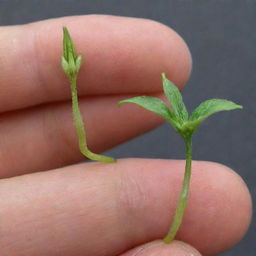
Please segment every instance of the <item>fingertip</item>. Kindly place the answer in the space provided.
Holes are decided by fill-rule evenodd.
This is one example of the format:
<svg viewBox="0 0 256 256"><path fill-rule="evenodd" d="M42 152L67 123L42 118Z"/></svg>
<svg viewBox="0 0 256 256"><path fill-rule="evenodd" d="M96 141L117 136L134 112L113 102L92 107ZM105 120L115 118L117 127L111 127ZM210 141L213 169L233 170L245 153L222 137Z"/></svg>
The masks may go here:
<svg viewBox="0 0 256 256"><path fill-rule="evenodd" d="M227 221L231 227L235 229L230 228L228 233L230 238L229 243L227 238L226 248L224 249L231 247L242 239L246 233L250 225L252 217L252 198L249 190L247 185L241 176L235 171L229 167L221 164L215 163L220 168L219 172L225 171L226 179L229 180L229 186L222 185L223 192L229 200L225 204L228 202L231 209L229 209L230 215L228 212L226 213ZM221 187L221 181L219 181ZM227 206L223 209L228 208Z"/></svg>
<svg viewBox="0 0 256 256"><path fill-rule="evenodd" d="M201 254L194 248L188 244L185 243L180 241L176 241L176 240L169 244L165 244L161 241L157 240L159 241L154 241L137 247L119 256L147 256L152 255L171 256L169 255L178 256L201 256Z"/></svg>
<svg viewBox="0 0 256 256"><path fill-rule="evenodd" d="M161 73L165 72L169 79L180 88L184 86L190 75L192 63L190 53L184 40L172 29L158 22L152 20L102 15L88 15L75 17L67 17L43 21L17 27L1 28L1 42L3 42L0 63L4 63L0 77L0 83L9 85L2 88L0 99L0 111L12 110L49 102L65 100L69 98L69 87L62 85L67 82L63 72L60 67L59 59L62 54L62 32L63 26L67 27L74 41L77 52L86 58L79 74L79 83L83 84L79 91L80 95L143 94L148 94L162 91L161 80ZM25 81L21 87L20 80ZM15 76L11 71L15 68ZM32 94L37 96L31 98ZM22 64L17 59L22 60Z"/></svg>
<svg viewBox="0 0 256 256"><path fill-rule="evenodd" d="M192 68L192 57L188 46L184 39L179 35L177 31L166 25L162 23L152 20L144 19L144 24L149 28L144 30L147 30L149 34L154 34L155 38L153 42L155 49L158 53L159 58L158 63L158 67L153 67L157 72L159 80L163 74L170 78L174 84L180 88L183 88L187 82L191 74ZM154 36L150 35L153 39ZM151 51L153 50L149 48ZM155 72L153 71L151 74Z"/></svg>
<svg viewBox="0 0 256 256"><path fill-rule="evenodd" d="M176 238L192 245L204 255L215 255L227 250L240 241L245 234L250 224L252 213L252 202L250 194L246 185L242 178L234 171L228 167L217 163L211 162L193 161L191 185L187 209L179 232ZM131 169L136 170L143 178L143 185L146 192L141 192L141 185L139 191L140 195L149 194L146 184L151 184L150 190L151 196L147 196L148 200L148 204L151 204L154 193L158 194L153 207L147 210L147 200L144 199L145 209L140 201L140 209L142 208L143 221L147 229L148 239L152 239L165 236L167 232L170 218L170 212L175 209L174 198L168 195L178 194L183 177L184 161L142 160L137 160L136 164L131 160L123 160L119 163L125 162L131 166L129 174L131 174ZM166 210L168 202L172 202L172 209ZM136 196L136 193L129 193L129 197ZM138 164L144 166L138 172ZM139 221L136 226L142 224L141 217ZM134 197L128 201L135 201ZM170 173L168 168L173 169ZM150 212L150 214L145 214L145 212ZM155 207L158 203L159 208ZM160 220L159 219L160 214L162 214ZM164 224L166 228L164 232Z"/></svg>
<svg viewBox="0 0 256 256"><path fill-rule="evenodd" d="M192 213L191 215L187 214L187 218L183 223L184 230L180 232L179 237L194 246L206 255L213 255L227 250L239 242L243 237L247 231L251 221L252 213L252 201L250 193L243 179L232 169L222 164L211 162L200 162L194 161L193 163L194 169L198 176L197 180L192 181L190 200L194 202L188 206L188 212ZM195 237L192 233L203 233L205 235ZM187 232L186 227L188 224L190 227L190 232ZM192 188L199 185L201 183L200 187L195 190ZM201 181L203 180L208 180L207 184ZM192 219L197 221L192 223Z"/></svg>
<svg viewBox="0 0 256 256"><path fill-rule="evenodd" d="M190 77L192 70L192 56L188 46L184 39L179 35L176 31L169 27L160 23L159 24L162 29L160 30L163 34L166 33L166 60L167 68L164 70L162 70L162 74L163 74L170 78L174 84L180 88L184 87Z"/></svg>

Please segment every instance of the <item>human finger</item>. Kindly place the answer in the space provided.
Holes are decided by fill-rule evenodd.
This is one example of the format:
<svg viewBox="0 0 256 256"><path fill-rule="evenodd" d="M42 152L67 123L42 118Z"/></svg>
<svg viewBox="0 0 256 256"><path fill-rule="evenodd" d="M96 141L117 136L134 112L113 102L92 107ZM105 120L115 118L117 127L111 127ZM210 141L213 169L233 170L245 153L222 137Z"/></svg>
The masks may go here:
<svg viewBox="0 0 256 256"><path fill-rule="evenodd" d="M69 90L55 85L66 79L62 73L58 75L59 63L54 69L58 55L60 45L54 32L61 23L67 23L74 32L78 33L80 25L88 22L87 32L80 33L78 38L81 46L85 45L89 47L89 53L98 52L102 59L96 58L100 65L94 61L90 61L95 55L86 57L87 63L100 72L103 72L104 83L110 83L103 88L103 94L112 94L107 97L88 97L80 98L85 115L85 121L90 149L100 152L146 131L160 124L160 119L136 107L130 106L128 111L125 105L121 111L117 109L116 102L121 99L113 94L130 92L134 93L142 92L146 94L159 89L160 75L161 70L165 70L170 73L177 84L181 85L187 80L191 66L190 55L184 43L176 33L161 24L146 20L104 16L84 16L46 21L20 27L4 28L8 31L14 31L5 36L18 39L24 30L30 34L26 36L26 42L30 42L29 37L35 32L38 38L45 37L45 28L50 29L45 40L38 40L37 44L42 44L37 48L39 58L26 62L29 68L25 65L20 65L16 68L13 76L7 75L13 59L17 55L22 54L23 58L17 58L24 61L31 57L28 51L30 45L18 43L19 50L15 50L15 56L7 57L0 79L9 79L8 90L14 88L19 90L13 94L12 100L3 93L0 94L4 99L0 102L9 104L15 103L20 104L19 98L30 104L27 96L34 92L36 102L39 97L49 96L50 101L54 101L53 95L69 95ZM0 168L0 177L9 177L26 173L56 168L79 161L83 158L79 151L71 116L70 101L65 102L45 104L33 108L1 114L1 133L0 158L2 164ZM40 70L44 67L46 62L50 65L45 75L22 77L36 72L24 72L35 66ZM116 47L93 47L109 39L115 45L118 41L120 49ZM52 80L51 87L47 89L47 85L39 86L38 80L45 81L45 78ZM92 80L92 86L88 92L95 95L99 94L98 87ZM35 81L28 81L18 88L18 82L35 77L39 78ZM129 37L134 37L134 43L127 45L121 42ZM129 61L118 60L123 55L117 54L122 50ZM9 42L3 39L3 47L8 53L8 47L16 48L9 43L4 48L4 42ZM112 52L112 61L104 56ZM106 25L108 29L96 34L97 28L101 31ZM152 50L152 43L162 46ZM127 77L124 82L120 81L120 75ZM107 75L113 80L106 82L105 75ZM46 89L47 93L42 93L41 88ZM47 56L41 52L47 49ZM58 94L52 93L57 87ZM144 73L142 79L141 74L142 68ZM157 76L159 81L153 82ZM146 63L141 65L144 58ZM140 33L145 30L144 36ZM2 86L2 91L7 88ZM19 79L15 78L18 73ZM55 77L60 79L56 82ZM82 76L80 82L84 81ZM104 88L108 88L106 92Z"/></svg>
<svg viewBox="0 0 256 256"><path fill-rule="evenodd" d="M48 170L61 167L79 162L87 159L80 153L78 140L73 122L71 105L70 101L40 106L36 108L7 113L0 115L1 124L0 127L1 140L0 147L0 178L5 178L32 172L36 172ZM125 106L121 108L117 108L117 102L124 98L124 96L113 96L92 97L80 98L80 107L85 123L87 139L89 148L94 152L101 152L128 140L152 129L164 121L156 115L136 106Z"/></svg>
<svg viewBox="0 0 256 256"><path fill-rule="evenodd" d="M120 255L121 256L151 256L155 255L168 256L172 255L173 256L201 256L201 255L196 249L185 243L180 241L174 241L170 244L165 244L161 241L155 241L145 244L141 245Z"/></svg>
<svg viewBox="0 0 256 256"><path fill-rule="evenodd" d="M44 255L51 256L60 255L64 256L93 255L117 255L146 242L161 238L166 234L174 212L183 177L184 161L153 160L143 159L120 160L114 164L90 163L71 166L49 172L44 172L0 180L0 199L1 203L0 214L2 235L0 239L1 256L14 255ZM193 161L191 187L188 206L177 239L189 243L204 255L214 255L227 249L239 241L247 229L251 218L251 200L247 188L239 176L226 167L215 163Z"/></svg>
<svg viewBox="0 0 256 256"><path fill-rule="evenodd" d="M161 72L167 72L175 83L180 87L185 83L188 78L191 68L191 60L189 52L183 40L173 30L159 23L143 19L118 17L102 15L89 15L85 16L68 17L43 21L21 26L0 27L0 63L1 67L0 80L0 112L34 106L39 104L65 100L70 98L69 86L66 78L60 66L60 57L62 53L62 26L67 26L75 42L78 53L84 55L84 61L79 76L79 94L82 96L149 92L156 92L161 89L160 76Z"/></svg>

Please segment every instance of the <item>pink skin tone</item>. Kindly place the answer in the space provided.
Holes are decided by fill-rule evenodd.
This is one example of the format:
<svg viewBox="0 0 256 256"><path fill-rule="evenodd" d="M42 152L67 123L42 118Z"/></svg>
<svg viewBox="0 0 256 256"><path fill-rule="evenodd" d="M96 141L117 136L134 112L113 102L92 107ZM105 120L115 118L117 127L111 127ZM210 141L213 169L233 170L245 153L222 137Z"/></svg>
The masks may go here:
<svg viewBox="0 0 256 256"><path fill-rule="evenodd" d="M172 160L128 159L120 160L114 164L91 163L75 164L83 158L79 151L72 118L69 85L60 67L62 25L67 26L75 42L79 53L84 55L85 62L81 70L79 81L80 106L86 123L90 149L100 152L126 141L155 127L163 122L159 117L133 105L125 106L121 109L116 107L116 102L135 94L150 94L161 97L161 72L165 71L170 78L181 88L186 82L191 72L191 58L187 47L184 42L173 30L153 21L139 19L92 15L57 19L21 26L0 28L1 51L0 56L1 71L0 76L1 91L0 96L0 132L2 140L0 144L0 176L1 228L2 235L0 239L1 256L17 255L78 256L82 255L105 256L194 255L211 256L226 250L239 241L247 230L251 217L251 200L247 187L239 176L227 167L216 163L193 161L193 169L190 198L183 224L177 238L183 242L176 241L169 245L164 245L159 239L163 237L168 229L175 207L183 175L184 161Z"/></svg>

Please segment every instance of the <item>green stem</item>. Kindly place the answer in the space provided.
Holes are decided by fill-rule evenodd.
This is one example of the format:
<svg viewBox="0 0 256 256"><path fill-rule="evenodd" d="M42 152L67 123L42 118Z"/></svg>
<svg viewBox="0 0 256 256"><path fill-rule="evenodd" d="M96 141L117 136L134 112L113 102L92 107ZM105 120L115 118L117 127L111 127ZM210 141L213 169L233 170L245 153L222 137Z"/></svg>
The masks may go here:
<svg viewBox="0 0 256 256"><path fill-rule="evenodd" d="M83 121L79 107L78 100L77 89L76 84L77 78L75 77L75 78L70 80L71 86L72 102L73 118L76 131L79 141L79 147L82 154L86 157L92 160L111 163L116 161L114 158L106 156L96 154L90 151L87 146L85 128L84 130L84 125Z"/></svg>
<svg viewBox="0 0 256 256"><path fill-rule="evenodd" d="M187 138L185 138L186 150L186 162L185 171L182 188L180 194L178 204L175 213L174 218L168 233L164 239L164 243L169 243L174 239L177 232L182 222L183 216L186 208L188 197L189 187L191 174L192 154L192 135Z"/></svg>

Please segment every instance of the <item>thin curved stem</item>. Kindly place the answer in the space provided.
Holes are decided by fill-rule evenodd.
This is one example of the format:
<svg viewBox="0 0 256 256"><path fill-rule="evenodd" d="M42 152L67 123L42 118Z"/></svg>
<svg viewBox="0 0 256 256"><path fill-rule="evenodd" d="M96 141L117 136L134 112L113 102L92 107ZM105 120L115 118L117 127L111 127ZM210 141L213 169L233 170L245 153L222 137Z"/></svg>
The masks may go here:
<svg viewBox="0 0 256 256"><path fill-rule="evenodd" d="M92 160L111 163L116 161L114 158L102 155L96 154L90 151L88 148L86 140L86 135L83 121L79 107L76 83L76 77L70 81L71 85L72 102L73 118L76 131L79 141L79 147L82 154L86 157Z"/></svg>
<svg viewBox="0 0 256 256"><path fill-rule="evenodd" d="M192 136L187 137L189 138L185 138L186 150L186 163L184 176L183 183L179 198L178 204L175 213L173 221L169 230L169 231L164 239L164 243L169 243L175 238L176 234L177 233L182 222L183 216L186 208L188 197L189 187L191 174L192 154Z"/></svg>

